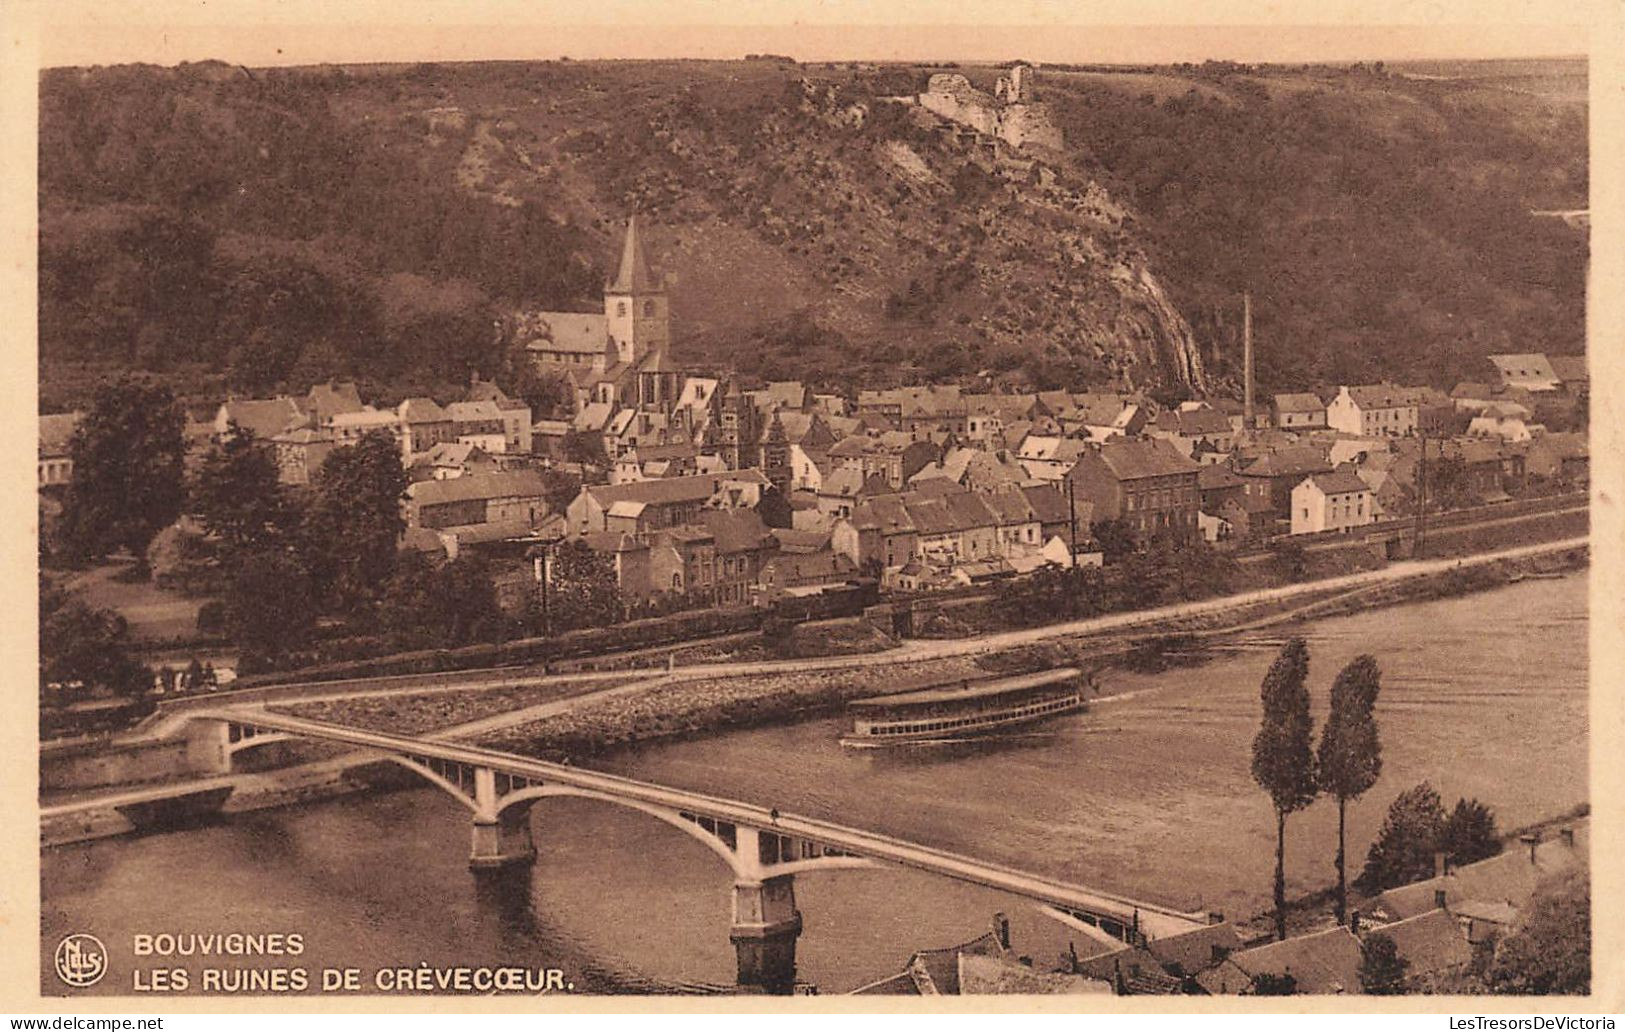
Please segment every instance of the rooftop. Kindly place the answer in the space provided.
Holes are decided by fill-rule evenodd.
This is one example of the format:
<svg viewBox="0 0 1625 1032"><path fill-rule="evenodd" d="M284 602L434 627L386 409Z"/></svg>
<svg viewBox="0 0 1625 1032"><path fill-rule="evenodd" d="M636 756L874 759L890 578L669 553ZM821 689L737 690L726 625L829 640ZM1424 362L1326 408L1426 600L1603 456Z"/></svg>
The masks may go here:
<svg viewBox="0 0 1625 1032"><path fill-rule="evenodd" d="M408 497L420 507L462 501L517 497L545 497L545 489L541 475L532 469L468 475L442 480L427 480L408 485Z"/></svg>
<svg viewBox="0 0 1625 1032"><path fill-rule="evenodd" d="M1121 481L1199 472L1200 465L1182 456L1172 444L1164 440L1110 440L1101 445L1100 456L1115 477Z"/></svg>
<svg viewBox="0 0 1625 1032"><path fill-rule="evenodd" d="M1059 683L1082 676L1081 671L1075 668L1065 667L1041 672L1011 677L1003 677L977 682L962 682L956 685L916 690L854 700L848 706L869 708L965 701Z"/></svg>

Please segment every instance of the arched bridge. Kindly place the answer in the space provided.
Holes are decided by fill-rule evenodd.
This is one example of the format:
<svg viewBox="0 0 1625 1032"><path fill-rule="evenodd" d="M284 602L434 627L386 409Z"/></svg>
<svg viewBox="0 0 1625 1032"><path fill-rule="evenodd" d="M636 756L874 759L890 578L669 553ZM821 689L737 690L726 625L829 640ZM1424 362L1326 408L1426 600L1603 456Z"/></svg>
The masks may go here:
<svg viewBox="0 0 1625 1032"><path fill-rule="evenodd" d="M471 866L479 870L532 862L535 852L529 808L540 799L562 796L591 798L641 811L694 837L727 863L734 875L732 939L736 946L740 983L783 988L793 979L795 942L802 924L794 899L794 875L805 872L896 864L1025 897L1068 923L1129 942L1178 934L1208 924L1211 917L1063 882L873 832L732 800L472 746L430 741L257 710L226 708L200 710L187 714L188 758L196 769L228 774L234 754L262 743L296 737L347 743L411 770L467 806L472 816Z"/></svg>

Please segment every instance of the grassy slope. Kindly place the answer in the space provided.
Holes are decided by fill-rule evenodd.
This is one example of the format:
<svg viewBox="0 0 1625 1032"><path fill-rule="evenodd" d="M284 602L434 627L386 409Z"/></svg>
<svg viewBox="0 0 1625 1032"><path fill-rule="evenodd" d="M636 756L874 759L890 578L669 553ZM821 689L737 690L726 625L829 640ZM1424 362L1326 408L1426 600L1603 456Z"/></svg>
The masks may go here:
<svg viewBox="0 0 1625 1032"><path fill-rule="evenodd" d="M1471 358L1509 344L1576 348L1583 249L1551 226L1511 227L1507 238L1471 239L1484 228L1438 205L1372 202L1391 157L1426 150L1405 175L1530 208L1583 204L1571 127L1585 112L1572 70L1496 69L1468 82L1287 73L1210 80L1177 73L1046 72L1040 85L1068 134L1070 155L1055 164L1060 189L1005 191L966 171L964 158L877 104L864 130L840 127L822 103L804 110L795 84L804 75L852 100L883 89L850 70L740 62L595 62L366 69L321 83L318 103L240 82L181 81L148 69L153 95L172 100L173 113L127 132L223 136L229 145L200 149L231 190L185 209L234 237L237 250L272 250L285 238L378 275L469 276L500 307L596 302L590 289L614 244L616 219L635 206L655 224L651 249L675 275L674 306L683 357L778 375L824 372L826 381L963 375L983 369L1078 381L1145 380L1181 326L1155 314L1120 274L1145 262L1165 283L1222 382L1233 378L1234 292L1254 277L1265 380L1289 386L1368 370L1314 355L1363 353L1409 359L1397 376L1435 365L1444 381L1478 373ZM497 249L501 264L551 256L571 269L518 280L465 266L480 240L449 244L417 198L447 186L492 208L495 228L523 202L569 230L544 243L569 254ZM86 187L80 166L43 179L42 210L85 213L126 202L180 207L157 186L137 186L119 199ZM1094 181L1131 213L1127 221L1089 216L1074 201ZM47 123L46 141L70 138L77 153L101 156L79 126ZM422 247L402 246L367 226L422 223ZM1439 272L1432 283L1384 276L1410 254ZM1533 248L1527 268L1483 255L1505 251L1511 239ZM48 382L72 375L65 355L47 354ZM900 312L885 305L914 285L924 299ZM300 153L342 140L307 172ZM100 357L127 363L134 348L109 345ZM1238 147L1269 156L1246 169ZM252 204L262 187L283 201ZM1401 326L1423 339L1394 343Z"/></svg>

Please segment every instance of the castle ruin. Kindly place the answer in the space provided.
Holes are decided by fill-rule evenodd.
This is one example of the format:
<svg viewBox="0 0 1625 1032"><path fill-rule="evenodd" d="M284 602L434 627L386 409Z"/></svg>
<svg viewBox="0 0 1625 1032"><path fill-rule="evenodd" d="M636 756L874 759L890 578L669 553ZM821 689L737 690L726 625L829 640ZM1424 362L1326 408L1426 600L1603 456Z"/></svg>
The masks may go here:
<svg viewBox="0 0 1625 1032"><path fill-rule="evenodd" d="M938 73L929 78L926 91L918 96L919 105L944 119L960 124L1019 149L1038 147L1060 150L1063 136L1051 121L1047 106L1034 99L1034 71L1029 65L1017 64L1011 67L1008 75L1000 77L992 96L973 86L965 76L957 73Z"/></svg>

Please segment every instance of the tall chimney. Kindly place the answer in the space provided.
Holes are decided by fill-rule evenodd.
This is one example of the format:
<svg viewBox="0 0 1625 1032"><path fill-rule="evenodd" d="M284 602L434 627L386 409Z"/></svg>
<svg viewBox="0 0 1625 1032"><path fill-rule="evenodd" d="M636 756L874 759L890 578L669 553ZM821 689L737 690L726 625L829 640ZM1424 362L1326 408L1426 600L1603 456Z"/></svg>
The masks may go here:
<svg viewBox="0 0 1625 1032"><path fill-rule="evenodd" d="M1255 427L1254 372L1254 358L1251 322L1250 293L1244 292L1244 425L1247 430Z"/></svg>
<svg viewBox="0 0 1625 1032"><path fill-rule="evenodd" d="M1445 851L1434 851L1434 878L1443 878L1447 873L1447 859Z"/></svg>

